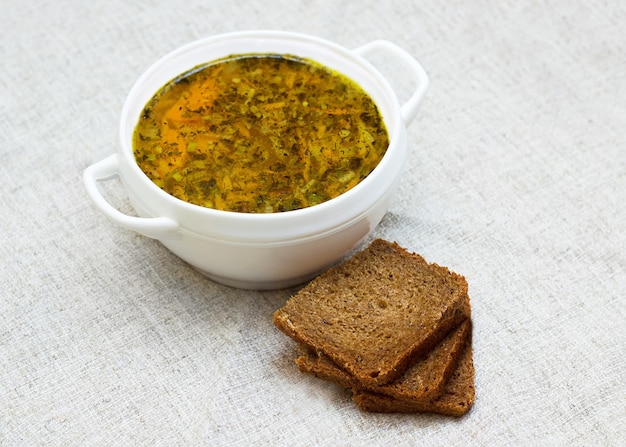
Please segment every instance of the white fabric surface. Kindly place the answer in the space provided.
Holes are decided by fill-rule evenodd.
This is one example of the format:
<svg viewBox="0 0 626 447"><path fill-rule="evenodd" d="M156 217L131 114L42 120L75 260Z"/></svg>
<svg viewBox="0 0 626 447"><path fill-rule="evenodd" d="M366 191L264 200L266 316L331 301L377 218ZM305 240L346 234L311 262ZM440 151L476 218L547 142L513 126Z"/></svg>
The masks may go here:
<svg viewBox="0 0 626 447"><path fill-rule="evenodd" d="M626 3L595 0L541 1L342 1L326 0L238 1L4 0L0 12L0 180L1 184L0 305L0 446L247 445L333 446L444 445L623 445L626 440L626 72ZM431 87L418 117L409 127L410 160L391 210L371 236L386 238L467 276L473 307L477 399L473 410L461 419L427 415L378 415L359 412L341 389L301 374L293 363L295 345L272 326L271 315L293 291L240 291L211 282L155 242L112 225L91 204L80 180L84 168L115 151L120 110L130 86L155 59L185 43L209 35L247 29L282 29L313 34L352 48L379 38L390 40L417 56L431 77ZM103 187L123 211L131 210L120 184L108 181ZM402 70L381 65L402 96L405 89Z"/></svg>

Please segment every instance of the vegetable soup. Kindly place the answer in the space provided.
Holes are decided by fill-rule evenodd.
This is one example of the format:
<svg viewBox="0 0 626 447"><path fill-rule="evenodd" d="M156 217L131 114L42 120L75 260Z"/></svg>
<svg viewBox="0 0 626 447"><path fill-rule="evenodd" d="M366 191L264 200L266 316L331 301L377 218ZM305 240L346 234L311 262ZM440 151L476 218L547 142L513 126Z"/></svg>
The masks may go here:
<svg viewBox="0 0 626 447"><path fill-rule="evenodd" d="M154 183L173 196L194 204L220 210L251 213L283 212L312 206L334 198L354 187L378 165L389 144L389 137L378 108L365 91L350 79L314 61L289 55L252 54L232 56L197 67L164 85L144 108L133 135L134 156L139 166Z"/></svg>

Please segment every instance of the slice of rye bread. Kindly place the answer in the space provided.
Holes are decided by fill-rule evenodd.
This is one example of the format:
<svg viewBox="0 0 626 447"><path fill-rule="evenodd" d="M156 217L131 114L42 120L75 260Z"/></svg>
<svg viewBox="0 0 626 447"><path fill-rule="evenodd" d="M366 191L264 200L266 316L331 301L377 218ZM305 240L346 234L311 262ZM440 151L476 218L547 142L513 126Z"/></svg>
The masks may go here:
<svg viewBox="0 0 626 447"><path fill-rule="evenodd" d="M301 349L301 355L296 359L296 363L302 372L307 373L324 380L330 381L347 388L361 388L370 391L387 395L401 400L420 401L429 401L441 396L448 381L454 371L471 335L471 319L466 319L430 352L416 361L403 375L394 381L384 385L375 385L371 386L363 385L351 375L337 366L324 353L316 353L307 348Z"/></svg>
<svg viewBox="0 0 626 447"><path fill-rule="evenodd" d="M445 387L444 392L439 398L429 401L415 401L398 399L390 396L361 389L353 389L353 400L363 411L383 413L419 413L426 412L459 417L467 413L473 405L475 397L473 353L470 341L466 346L455 370Z"/></svg>
<svg viewBox="0 0 626 447"><path fill-rule="evenodd" d="M341 264L328 270L309 283L274 313L274 324L283 332L298 342L324 353L341 368L345 369L362 384L381 385L396 379L419 357L428 352L465 318L464 304L468 298L468 286L464 277L436 264L429 264L421 256L408 252L395 243L377 239L364 250Z"/></svg>

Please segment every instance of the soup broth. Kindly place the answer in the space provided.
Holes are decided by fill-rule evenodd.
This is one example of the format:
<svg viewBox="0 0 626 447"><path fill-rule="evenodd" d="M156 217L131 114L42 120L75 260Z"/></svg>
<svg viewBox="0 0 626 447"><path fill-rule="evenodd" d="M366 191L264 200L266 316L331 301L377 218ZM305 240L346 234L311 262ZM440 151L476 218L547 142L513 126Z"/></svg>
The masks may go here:
<svg viewBox="0 0 626 447"><path fill-rule="evenodd" d="M227 211L261 213L288 211L315 205L336 197L354 187L377 166L389 145L388 133L375 103L359 86L348 78L313 61L292 56L267 54L233 56L197 67L173 80L160 89L144 108L133 135L134 156L139 166L154 183L173 196L196 205Z"/></svg>

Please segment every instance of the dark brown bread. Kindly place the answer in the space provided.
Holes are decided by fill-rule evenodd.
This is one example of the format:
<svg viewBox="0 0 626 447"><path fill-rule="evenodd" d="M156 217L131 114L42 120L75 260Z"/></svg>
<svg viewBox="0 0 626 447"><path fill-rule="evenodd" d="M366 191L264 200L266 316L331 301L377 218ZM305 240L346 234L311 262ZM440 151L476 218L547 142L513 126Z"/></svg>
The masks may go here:
<svg viewBox="0 0 626 447"><path fill-rule="evenodd" d="M397 379L419 357L431 350L455 327L466 318L465 305L468 298L468 287L464 277L436 264L428 264L421 256L408 252L396 244L377 239L365 250L314 279L274 314L274 323L283 332L298 342L326 355L341 368L345 370L363 385L381 385Z"/></svg>
<svg viewBox="0 0 626 447"><path fill-rule="evenodd" d="M471 320L467 319L449 334L444 340L425 356L419 359L398 379L388 384L371 386L363 385L351 375L337 366L326 356L322 353L316 353L306 348L301 350L302 354L295 360L301 371L348 388L362 388L370 391L387 395L401 400L424 401L429 401L441 396L448 380L454 371L471 335Z"/></svg>
<svg viewBox="0 0 626 447"><path fill-rule="evenodd" d="M390 396L359 389L353 389L353 399L359 408L368 412L391 413L410 413L427 412L458 417L462 416L470 410L475 400L474 370L472 346L469 342L459 361L456 369L447 383L443 394L437 399L431 401L407 400L398 399Z"/></svg>

